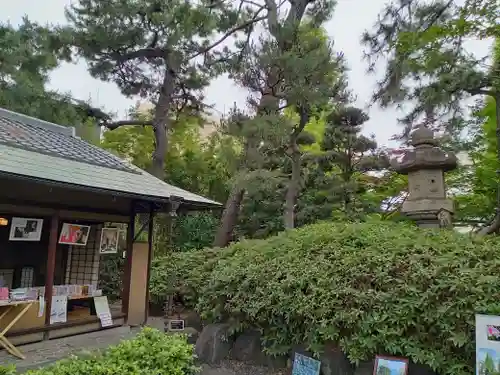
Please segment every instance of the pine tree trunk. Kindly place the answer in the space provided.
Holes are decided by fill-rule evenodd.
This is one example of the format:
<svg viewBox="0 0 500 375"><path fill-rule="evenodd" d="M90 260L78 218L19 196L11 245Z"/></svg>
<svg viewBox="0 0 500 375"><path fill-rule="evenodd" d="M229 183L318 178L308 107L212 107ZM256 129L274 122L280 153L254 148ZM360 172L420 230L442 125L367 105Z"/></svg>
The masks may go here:
<svg viewBox="0 0 500 375"><path fill-rule="evenodd" d="M170 69L166 69L159 97L155 109L153 121L153 129L155 137L155 149L152 156L151 174L160 179L163 180L165 176L164 166L165 164L165 159L168 148L168 139L167 135L171 124L169 116L173 93L175 88L175 77Z"/></svg>
<svg viewBox="0 0 500 375"><path fill-rule="evenodd" d="M235 185L232 190L226 202L221 221L214 240L213 247L225 247L231 242L234 229L237 223L239 213L242 200L243 200L245 189L238 185Z"/></svg>
<svg viewBox="0 0 500 375"><path fill-rule="evenodd" d="M295 226L295 208L300 188L301 171L300 154L296 144L290 151L290 155L292 163L292 172L288 184L285 201L284 218L284 225L286 229L293 229Z"/></svg>

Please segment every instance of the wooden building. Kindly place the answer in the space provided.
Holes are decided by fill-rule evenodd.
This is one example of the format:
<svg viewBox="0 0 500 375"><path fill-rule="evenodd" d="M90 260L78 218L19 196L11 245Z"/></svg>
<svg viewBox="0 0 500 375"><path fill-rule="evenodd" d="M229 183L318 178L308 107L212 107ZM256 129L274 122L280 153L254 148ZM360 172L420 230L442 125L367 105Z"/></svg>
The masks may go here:
<svg viewBox="0 0 500 375"><path fill-rule="evenodd" d="M0 344L16 355L21 355L14 345L72 335L122 325L141 325L146 321L148 312L148 288L152 247L152 234L145 243L137 240L143 228L152 229L154 213L175 211L180 205L183 210L201 210L216 207L218 203L170 185L123 160L76 137L74 128L57 125L5 110L0 108ZM102 258L118 252L123 253L125 260L121 298L121 306L110 306L99 289L99 265ZM141 225L135 225L138 214L149 219Z"/></svg>

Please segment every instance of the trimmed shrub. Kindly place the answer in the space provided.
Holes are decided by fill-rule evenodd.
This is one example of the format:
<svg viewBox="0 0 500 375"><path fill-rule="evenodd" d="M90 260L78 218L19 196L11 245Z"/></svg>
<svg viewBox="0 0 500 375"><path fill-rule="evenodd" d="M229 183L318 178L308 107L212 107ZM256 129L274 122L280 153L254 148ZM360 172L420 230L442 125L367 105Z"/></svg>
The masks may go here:
<svg viewBox="0 0 500 375"><path fill-rule="evenodd" d="M409 224L388 222L368 222L354 224L322 223L283 233L269 239L236 243L226 249L177 254L172 258L156 264L157 278L173 283L191 304L197 302L197 310L208 320L233 322L235 331L254 326L261 330L265 347L272 354L288 353L295 344L306 344L314 352L320 351L325 342L335 341L353 362L370 359L378 353L407 356L417 363L425 364L442 374L469 374L473 371L475 346L474 333L475 313L500 314L499 241L494 238L473 238L453 231L421 230ZM157 279L154 284L155 292L168 290Z"/></svg>
<svg viewBox="0 0 500 375"><path fill-rule="evenodd" d="M28 371L25 375L134 375L138 374L147 375L169 374L174 375L192 375L198 373L198 368L194 365L193 350L192 345L188 344L184 336L176 335L167 335L151 328L144 328L134 339L123 341L117 345L108 349L101 354L76 357L60 361L53 365L41 369Z"/></svg>

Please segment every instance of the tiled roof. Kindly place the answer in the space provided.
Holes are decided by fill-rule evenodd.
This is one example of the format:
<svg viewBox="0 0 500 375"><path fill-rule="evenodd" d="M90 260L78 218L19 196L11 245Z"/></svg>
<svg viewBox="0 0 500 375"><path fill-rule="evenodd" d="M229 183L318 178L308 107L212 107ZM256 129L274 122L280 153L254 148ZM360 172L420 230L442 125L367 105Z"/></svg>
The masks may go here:
<svg viewBox="0 0 500 375"><path fill-rule="evenodd" d="M30 121L23 121L23 116L9 111L5 113L0 108L0 143L9 145L27 150L85 163L137 173L116 156L106 152L99 148L73 136L67 134L71 128L65 128L55 127L48 123L43 127L40 126L41 122L37 125L35 118Z"/></svg>
<svg viewBox="0 0 500 375"><path fill-rule="evenodd" d="M119 158L108 152L75 137L73 128L60 126L8 111L0 108L0 172L19 175L44 180L70 184L97 189L108 190L112 192L125 193L145 198L166 199L172 196L177 196L195 204L214 206L219 206L218 203L163 182L150 174Z"/></svg>

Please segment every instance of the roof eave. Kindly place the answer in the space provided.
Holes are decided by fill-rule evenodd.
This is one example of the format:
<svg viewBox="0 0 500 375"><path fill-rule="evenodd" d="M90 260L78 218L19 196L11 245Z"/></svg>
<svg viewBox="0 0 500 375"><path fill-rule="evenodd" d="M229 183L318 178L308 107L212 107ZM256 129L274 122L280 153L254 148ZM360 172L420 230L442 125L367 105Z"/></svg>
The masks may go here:
<svg viewBox="0 0 500 375"><path fill-rule="evenodd" d="M53 187L57 187L68 188L79 191L86 192L109 195L113 195L134 200L164 204L171 202L169 197L161 197L146 195L123 192L109 189L99 188L87 186L52 180L17 174L8 172L0 171L0 176L37 183ZM193 207L192 211L197 210L209 210L223 207L216 202L212 203L206 202L197 202L183 199L183 202L187 204L188 207Z"/></svg>

